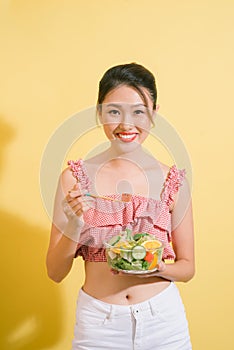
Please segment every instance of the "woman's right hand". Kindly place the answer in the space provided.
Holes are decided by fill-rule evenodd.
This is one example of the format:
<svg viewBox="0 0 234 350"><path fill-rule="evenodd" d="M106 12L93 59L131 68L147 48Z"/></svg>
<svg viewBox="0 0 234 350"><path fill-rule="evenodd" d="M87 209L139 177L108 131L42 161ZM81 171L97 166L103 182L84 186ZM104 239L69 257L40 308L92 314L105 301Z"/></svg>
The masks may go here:
<svg viewBox="0 0 234 350"><path fill-rule="evenodd" d="M82 194L79 188L79 186L77 182L72 189L73 190L69 190L67 195L62 202L63 210L69 220L71 218L74 216L81 217L83 214L84 208L85 206L82 200Z"/></svg>
<svg viewBox="0 0 234 350"><path fill-rule="evenodd" d="M80 190L79 185L77 182L70 191L69 190L67 196L63 199L62 204L63 210L68 220L68 221L63 232L63 234L74 241L78 242L80 237L80 235L83 225L84 227L83 212L85 211L89 208L87 204L87 201L85 200L83 195Z"/></svg>
<svg viewBox="0 0 234 350"><path fill-rule="evenodd" d="M77 250L77 243L80 242L80 237L84 230L84 225L83 214L86 209L91 207L87 205L91 197L86 197L83 189L81 191L78 183L74 185L74 179L69 168L66 168L60 176L55 197L53 219L51 230L50 241L48 249L46 262L48 275L51 279L57 282L62 281L69 272L72 266Z"/></svg>

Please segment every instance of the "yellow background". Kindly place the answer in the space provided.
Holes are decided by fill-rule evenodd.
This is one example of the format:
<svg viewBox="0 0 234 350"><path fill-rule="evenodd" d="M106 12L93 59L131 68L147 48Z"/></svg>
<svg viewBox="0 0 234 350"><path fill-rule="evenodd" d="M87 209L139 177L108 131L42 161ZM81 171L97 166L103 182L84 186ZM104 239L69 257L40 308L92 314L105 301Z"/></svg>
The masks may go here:
<svg viewBox="0 0 234 350"><path fill-rule="evenodd" d="M145 65L156 75L159 93L160 111L175 127L184 141L192 161L193 171L193 190L196 244L196 261L197 269L195 278L187 284L178 283L186 306L194 350L232 349L233 345L234 304L233 299L233 257L234 238L232 221L233 211L233 152L234 140L233 93L234 31L233 26L234 4L232 0L194 0L190 1L128 0L111 1L51 0L2 0L0 7L0 62L0 119L1 171L0 176L1 206L0 210L1 226L1 254L0 349L5 350L69 350L73 332L77 292L84 278L82 263L78 258L70 275L58 286L46 277L45 257L49 236L50 223L41 201L39 182L40 161L45 147L54 130L68 117L95 104L99 79L107 68L116 64L134 61ZM93 142L88 134L86 146Z"/></svg>

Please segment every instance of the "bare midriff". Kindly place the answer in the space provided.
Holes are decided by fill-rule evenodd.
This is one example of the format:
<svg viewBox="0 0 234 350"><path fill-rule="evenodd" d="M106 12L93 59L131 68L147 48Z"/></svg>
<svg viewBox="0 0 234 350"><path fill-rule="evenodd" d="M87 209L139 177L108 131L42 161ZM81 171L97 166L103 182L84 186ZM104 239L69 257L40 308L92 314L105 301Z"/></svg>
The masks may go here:
<svg viewBox="0 0 234 350"><path fill-rule="evenodd" d="M135 304L151 298L159 293L169 286L170 281L157 277L139 277L135 275L123 274L113 274L106 262L85 262L86 279L83 288L84 292L101 301L112 304L127 305Z"/></svg>

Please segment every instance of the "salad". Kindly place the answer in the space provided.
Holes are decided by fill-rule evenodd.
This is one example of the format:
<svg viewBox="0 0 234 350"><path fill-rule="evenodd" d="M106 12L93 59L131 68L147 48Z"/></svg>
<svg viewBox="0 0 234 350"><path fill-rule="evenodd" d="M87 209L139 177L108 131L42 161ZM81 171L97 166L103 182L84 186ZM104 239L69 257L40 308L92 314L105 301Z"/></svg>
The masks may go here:
<svg viewBox="0 0 234 350"><path fill-rule="evenodd" d="M127 272L140 272L155 271L157 264L161 261L162 257L163 249L163 243L154 236L154 235L146 233L140 233L132 234L132 230L127 229L123 231L118 235L112 237L109 241L105 243L108 264L114 269L119 270L123 270Z"/></svg>

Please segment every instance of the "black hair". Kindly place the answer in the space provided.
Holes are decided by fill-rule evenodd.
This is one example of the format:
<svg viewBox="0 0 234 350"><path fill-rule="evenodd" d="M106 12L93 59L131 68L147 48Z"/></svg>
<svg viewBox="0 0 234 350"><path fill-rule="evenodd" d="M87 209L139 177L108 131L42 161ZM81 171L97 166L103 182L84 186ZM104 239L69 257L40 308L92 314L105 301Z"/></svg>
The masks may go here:
<svg viewBox="0 0 234 350"><path fill-rule="evenodd" d="M156 85L154 75L147 69L143 66L135 63L125 64L119 65L112 67L106 71L99 83L99 89L97 105L101 105L102 104L107 94L112 90L117 87L121 85L126 85L131 87L135 89L140 94L147 107L147 100L142 88L146 88L149 93L153 103L153 109L156 109L157 93Z"/></svg>

